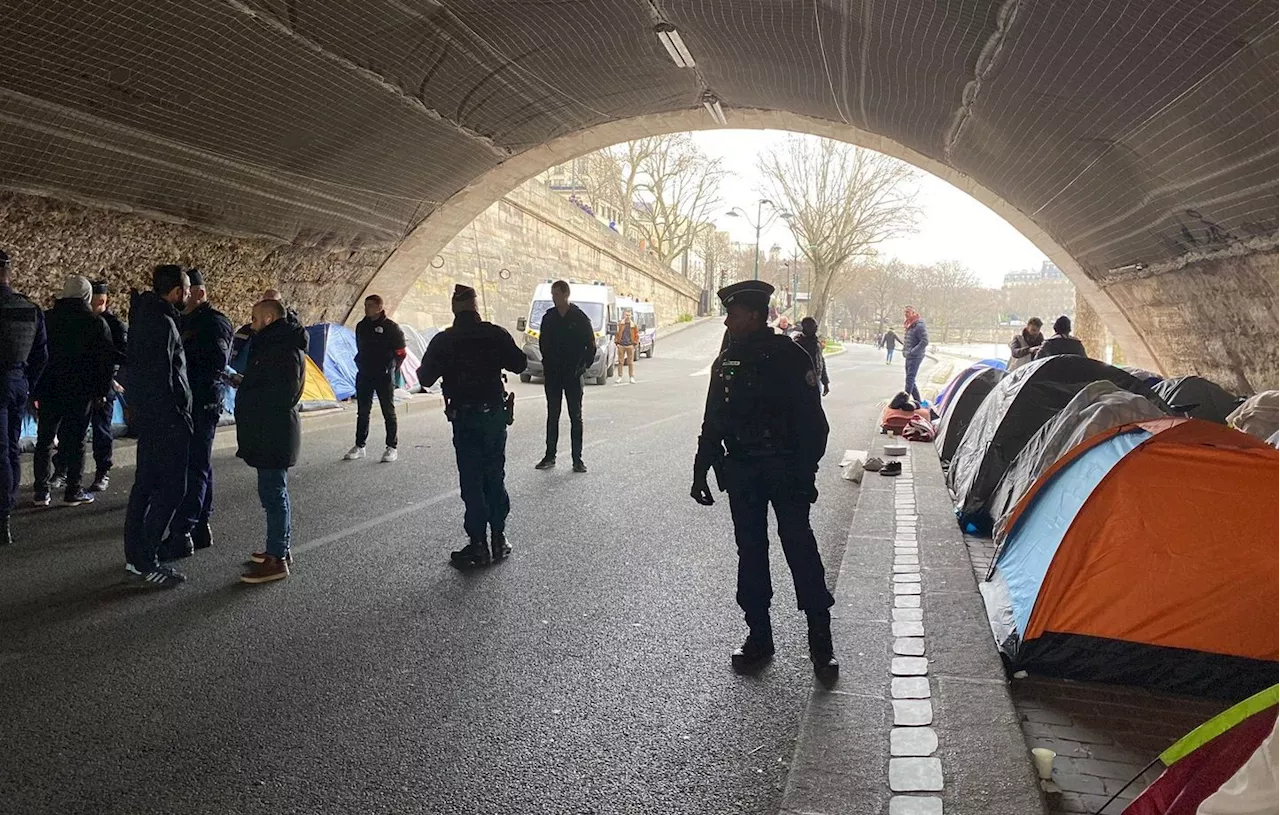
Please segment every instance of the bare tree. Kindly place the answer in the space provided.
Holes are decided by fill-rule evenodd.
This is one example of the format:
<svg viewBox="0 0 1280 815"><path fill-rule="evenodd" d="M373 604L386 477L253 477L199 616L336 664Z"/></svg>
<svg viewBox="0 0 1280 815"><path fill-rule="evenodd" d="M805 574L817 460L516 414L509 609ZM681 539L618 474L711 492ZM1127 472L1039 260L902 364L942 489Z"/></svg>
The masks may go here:
<svg viewBox="0 0 1280 815"><path fill-rule="evenodd" d="M814 275L813 316L821 322L830 300L854 282L856 261L865 258L879 244L895 236L913 231L920 212L914 205L916 172L907 164L887 156L831 140L805 136L791 136L783 147L773 149L760 156L757 164L766 181L767 193L778 206L790 212L787 220L803 255L812 265Z"/></svg>
<svg viewBox="0 0 1280 815"><path fill-rule="evenodd" d="M668 265L694 245L700 225L706 221L720 202L718 189L725 172L719 159L712 159L700 150L688 133L651 137L652 149L639 163L639 179L636 186L637 200L632 211L637 234L645 238L663 264Z"/></svg>
<svg viewBox="0 0 1280 815"><path fill-rule="evenodd" d="M867 303L871 311L870 317L876 324L878 331L883 331L885 327L895 323L894 314L896 307L900 307L907 288L908 267L899 260L893 259L886 262L877 260L871 264L865 277L863 289Z"/></svg>
<svg viewBox="0 0 1280 815"><path fill-rule="evenodd" d="M622 143L591 154L587 162L587 173L583 180L589 205L599 212L602 208L601 204L609 204L621 214L616 225L621 235L626 236L636 231L635 210L637 195L644 186L644 168L655 152L663 147L663 137L648 137Z"/></svg>
<svg viewBox="0 0 1280 815"><path fill-rule="evenodd" d="M702 287L709 292L718 288L717 282L721 273L727 268L731 261L730 255L731 249L728 232L718 231L712 223L706 221L698 228L694 246L695 253L703 260L705 277Z"/></svg>

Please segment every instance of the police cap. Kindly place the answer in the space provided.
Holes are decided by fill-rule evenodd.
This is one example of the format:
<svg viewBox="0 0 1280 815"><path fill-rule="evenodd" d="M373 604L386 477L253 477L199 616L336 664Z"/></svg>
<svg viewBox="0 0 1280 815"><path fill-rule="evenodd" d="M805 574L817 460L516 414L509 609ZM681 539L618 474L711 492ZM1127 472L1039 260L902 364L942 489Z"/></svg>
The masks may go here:
<svg viewBox="0 0 1280 815"><path fill-rule="evenodd" d="M93 281L91 285L92 294L97 295L105 295L109 293L108 283L105 281Z"/></svg>
<svg viewBox="0 0 1280 815"><path fill-rule="evenodd" d="M763 311L768 309L770 299L774 291L774 287L766 282L758 280L749 280L732 284L719 290L717 295L726 308L735 303Z"/></svg>
<svg viewBox="0 0 1280 815"><path fill-rule="evenodd" d="M461 302L475 299L477 295L476 290L472 287L461 284L456 284L452 297L452 302Z"/></svg>

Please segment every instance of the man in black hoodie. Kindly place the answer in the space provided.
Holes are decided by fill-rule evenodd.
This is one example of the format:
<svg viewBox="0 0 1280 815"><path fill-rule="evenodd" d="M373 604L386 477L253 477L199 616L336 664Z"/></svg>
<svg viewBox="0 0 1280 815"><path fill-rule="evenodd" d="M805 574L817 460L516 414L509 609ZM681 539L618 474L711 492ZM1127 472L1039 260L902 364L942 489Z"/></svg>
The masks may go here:
<svg viewBox="0 0 1280 815"><path fill-rule="evenodd" d="M38 506L49 506L52 447L56 436L66 472L63 503L71 507L94 502L93 493L82 490L84 441L93 410L101 409L110 394L117 357L107 323L90 309L91 285L87 279L74 275L66 278L62 294L45 316L50 360L34 392L39 406L38 432L34 458L34 503Z"/></svg>
<svg viewBox="0 0 1280 815"><path fill-rule="evenodd" d="M185 494L189 445L192 432L192 397L186 370L186 359L178 326L179 308L189 296L189 278L180 265L160 265L154 269L152 290L136 295L131 303L125 387L133 428L138 435L135 481L130 493L125 520L126 572L138 585L151 588L172 588L186 579L181 573L159 563L158 554L162 538Z"/></svg>
<svg viewBox="0 0 1280 815"><path fill-rule="evenodd" d="M357 403L357 423L355 444L343 458L348 461L364 458L373 399L376 394L385 424L386 446L381 461L386 464L397 460L398 425L394 400L395 376L407 354L404 335L398 324L386 315L381 296L369 295L364 302L365 317L355 326L357 353L355 359L357 373L355 386Z"/></svg>
<svg viewBox="0 0 1280 815"><path fill-rule="evenodd" d="M570 286L566 281L558 280L550 286L554 306L545 312L540 325L539 344L544 370L544 384L548 413L545 457L535 466L541 471L555 467L557 453L559 421L562 401L567 402L570 421L573 472L586 473L586 467L582 460L583 442L582 403L583 399L582 373L596 358L595 334L590 318L578 307L569 302Z"/></svg>

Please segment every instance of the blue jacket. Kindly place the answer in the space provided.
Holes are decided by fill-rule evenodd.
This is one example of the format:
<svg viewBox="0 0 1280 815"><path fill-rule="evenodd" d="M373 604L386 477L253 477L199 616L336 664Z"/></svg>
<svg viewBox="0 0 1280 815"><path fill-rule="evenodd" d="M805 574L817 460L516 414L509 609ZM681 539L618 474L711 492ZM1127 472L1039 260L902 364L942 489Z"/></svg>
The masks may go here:
<svg viewBox="0 0 1280 815"><path fill-rule="evenodd" d="M127 360L124 370L125 399L130 410L130 424L145 429L165 427L177 422L191 428L192 396L187 375L185 354L178 328L179 312L155 293L147 291L133 297L130 312L130 325L127 343Z"/></svg>
<svg viewBox="0 0 1280 815"><path fill-rule="evenodd" d="M905 332L903 343L903 355L905 359L920 359L924 357L929 341L926 325L923 319L919 319L909 328Z"/></svg>

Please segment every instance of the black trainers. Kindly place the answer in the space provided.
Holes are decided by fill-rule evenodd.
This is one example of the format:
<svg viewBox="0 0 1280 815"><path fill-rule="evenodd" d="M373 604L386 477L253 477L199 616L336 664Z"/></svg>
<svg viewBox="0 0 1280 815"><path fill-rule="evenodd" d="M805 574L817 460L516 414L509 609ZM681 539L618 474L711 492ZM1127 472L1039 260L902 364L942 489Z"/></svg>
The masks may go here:
<svg viewBox="0 0 1280 815"><path fill-rule="evenodd" d="M132 585L142 588L174 588L186 580L185 576L170 567L160 565L146 572L130 564L125 564L126 575Z"/></svg>
<svg viewBox="0 0 1280 815"><path fill-rule="evenodd" d="M572 468L574 473L587 473L587 468L581 459L574 461Z"/></svg>
<svg viewBox="0 0 1280 815"><path fill-rule="evenodd" d="M750 671L761 667L773 657L775 650L771 628L764 626L758 626L751 629L743 644L732 652L731 659L734 669L740 671Z"/></svg>
<svg viewBox="0 0 1280 815"><path fill-rule="evenodd" d="M473 568L489 565L491 561L491 555L489 547L485 541L473 541L462 549L451 553L451 563L457 568Z"/></svg>
<svg viewBox="0 0 1280 815"><path fill-rule="evenodd" d="M62 500L62 504L66 506L73 507L93 503L95 500L93 493L78 489L73 492L66 492Z"/></svg>
<svg viewBox="0 0 1280 815"><path fill-rule="evenodd" d="M94 479L89 488L89 492L101 492L106 491L109 485L110 481L109 475L105 472L101 472L96 474Z"/></svg>
<svg viewBox="0 0 1280 815"><path fill-rule="evenodd" d="M49 492L45 491L43 492L36 492L33 497L32 505L36 507L46 507L50 506L51 500Z"/></svg>
<svg viewBox="0 0 1280 815"><path fill-rule="evenodd" d="M166 537L162 542L157 554L160 561L173 561L188 557L194 554L195 546L191 534L182 534L184 535Z"/></svg>
<svg viewBox="0 0 1280 815"><path fill-rule="evenodd" d="M547 456L535 465L535 470L547 470L555 467L556 463L556 458L553 456Z"/></svg>
<svg viewBox="0 0 1280 815"><path fill-rule="evenodd" d="M891 461L884 463L880 471L880 476L896 476L901 474L903 470L903 464L899 461Z"/></svg>
<svg viewBox="0 0 1280 815"><path fill-rule="evenodd" d="M210 548L213 543L211 529L207 521L195 526L189 536L192 540L195 551Z"/></svg>
<svg viewBox="0 0 1280 815"><path fill-rule="evenodd" d="M816 677L828 685L838 677L839 665L834 655L831 628L830 611L808 613L808 641L810 656Z"/></svg>
<svg viewBox="0 0 1280 815"><path fill-rule="evenodd" d="M66 488L66 479L65 475L55 474L49 479L49 487L50 491L54 491Z"/></svg>
<svg viewBox="0 0 1280 815"><path fill-rule="evenodd" d="M511 555L512 549L504 534L499 533L493 535L490 546L491 550L491 559L495 562L503 560Z"/></svg>

